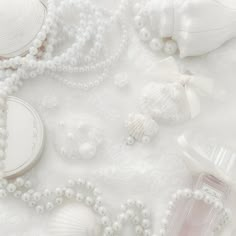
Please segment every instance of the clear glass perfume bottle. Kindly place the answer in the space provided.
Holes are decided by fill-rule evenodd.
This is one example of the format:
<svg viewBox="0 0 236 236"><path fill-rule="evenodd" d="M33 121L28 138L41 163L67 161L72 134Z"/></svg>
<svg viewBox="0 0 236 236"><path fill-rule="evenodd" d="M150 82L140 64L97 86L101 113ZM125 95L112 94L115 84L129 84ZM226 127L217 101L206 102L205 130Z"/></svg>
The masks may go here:
<svg viewBox="0 0 236 236"><path fill-rule="evenodd" d="M236 154L230 150L218 145L209 147L202 147L199 145L188 140L184 135L179 138L179 142L184 152L184 159L191 167L195 174L194 179L193 190L199 190L208 194L214 199L218 200L224 204L227 204L227 200L230 193L231 185L231 181L234 181L236 176L235 172L236 162ZM180 200L170 225L169 229L168 236L207 236L214 235L213 232L219 221L220 213L218 209L202 200L197 200L193 198L188 200L184 199Z"/></svg>

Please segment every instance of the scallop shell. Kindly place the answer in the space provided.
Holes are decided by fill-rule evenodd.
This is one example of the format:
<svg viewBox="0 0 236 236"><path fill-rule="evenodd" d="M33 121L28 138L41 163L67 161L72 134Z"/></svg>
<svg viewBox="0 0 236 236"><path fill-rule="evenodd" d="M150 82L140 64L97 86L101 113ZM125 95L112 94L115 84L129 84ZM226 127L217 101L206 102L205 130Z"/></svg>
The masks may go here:
<svg viewBox="0 0 236 236"><path fill-rule="evenodd" d="M226 0L150 0L145 7L149 17L152 30L158 31L160 36L164 38L171 38L177 42L180 53L180 57L195 56L204 54L216 49L229 40L236 36L236 2L233 0L224 1Z"/></svg>
<svg viewBox="0 0 236 236"><path fill-rule="evenodd" d="M145 137L146 136L151 138L152 137L157 134L159 128L158 127L157 123L152 119L142 114L130 114L127 121L126 120L126 125L129 136L134 138L134 139L138 141L142 141L143 137Z"/></svg>
<svg viewBox="0 0 236 236"><path fill-rule="evenodd" d="M190 118L190 110L185 91L184 87L179 83L167 83L163 84L161 83L151 82L143 89L141 97L140 106L142 111L150 116L155 120L159 122L170 123L177 123L185 121Z"/></svg>
<svg viewBox="0 0 236 236"><path fill-rule="evenodd" d="M40 30L44 22L44 19L46 15L46 9L44 4L39 0L0 0L0 57L11 57L22 54L28 50L32 41Z"/></svg>
<svg viewBox="0 0 236 236"><path fill-rule="evenodd" d="M73 204L68 205L60 209L53 215L51 220L50 221L48 226L49 228L48 230L51 236L97 236L101 235L99 223L99 221L90 209L82 205L77 203L73 203Z"/></svg>

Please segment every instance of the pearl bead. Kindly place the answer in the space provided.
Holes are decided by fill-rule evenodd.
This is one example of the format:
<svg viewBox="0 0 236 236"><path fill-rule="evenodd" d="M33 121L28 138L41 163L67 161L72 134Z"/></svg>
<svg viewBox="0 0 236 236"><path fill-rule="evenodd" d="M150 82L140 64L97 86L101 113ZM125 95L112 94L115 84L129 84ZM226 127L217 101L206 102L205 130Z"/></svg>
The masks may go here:
<svg viewBox="0 0 236 236"><path fill-rule="evenodd" d="M0 198L4 198L8 195L7 194L6 190L2 189L0 189Z"/></svg>
<svg viewBox="0 0 236 236"><path fill-rule="evenodd" d="M164 48L164 43L162 39L158 38L155 38L151 40L150 43L150 48L154 51L158 51L162 50L163 46Z"/></svg>
<svg viewBox="0 0 236 236"><path fill-rule="evenodd" d="M84 200L84 196L82 194L78 193L76 195L76 200L80 202Z"/></svg>
<svg viewBox="0 0 236 236"><path fill-rule="evenodd" d="M136 16L134 19L135 27L138 29L142 28L144 26L144 22L141 16Z"/></svg>
<svg viewBox="0 0 236 236"><path fill-rule="evenodd" d="M55 199L55 201L57 205L61 205L63 202L63 198L59 197Z"/></svg>
<svg viewBox="0 0 236 236"><path fill-rule="evenodd" d="M37 213L40 214L44 213L44 207L40 205L38 205L38 207L37 205L35 209Z"/></svg>
<svg viewBox="0 0 236 236"><path fill-rule="evenodd" d="M11 193L15 192L16 190L16 186L13 184L8 184L7 189L8 192Z"/></svg>
<svg viewBox="0 0 236 236"><path fill-rule="evenodd" d="M129 145L133 145L135 141L133 137L128 137L127 140L127 144Z"/></svg>
<svg viewBox="0 0 236 236"><path fill-rule="evenodd" d="M178 47L175 41L171 40L169 40L165 42L164 48L164 52L169 55L173 55L177 52L178 48Z"/></svg>
<svg viewBox="0 0 236 236"><path fill-rule="evenodd" d="M75 194L73 189L66 189L65 194L66 197L70 199L73 198L73 197Z"/></svg>
<svg viewBox="0 0 236 236"><path fill-rule="evenodd" d="M54 204L52 202L48 202L46 205L46 209L48 210L52 210L54 208Z"/></svg>
<svg viewBox="0 0 236 236"><path fill-rule="evenodd" d="M32 186L32 185L31 181L27 180L24 184L25 188L31 188Z"/></svg>
<svg viewBox="0 0 236 236"><path fill-rule="evenodd" d="M30 199L30 194L26 193L24 193L24 195L23 193L21 197L24 202L28 202Z"/></svg>
<svg viewBox="0 0 236 236"><path fill-rule="evenodd" d="M41 200L41 198L42 194L39 192L35 192L33 195L34 202L35 200L36 202Z"/></svg>
<svg viewBox="0 0 236 236"><path fill-rule="evenodd" d="M63 191L62 188L56 188L55 192L56 194L56 196L61 197L63 195Z"/></svg>
<svg viewBox="0 0 236 236"><path fill-rule="evenodd" d="M140 39L144 41L146 41L150 40L151 35L149 31L145 28L142 28L140 31Z"/></svg>

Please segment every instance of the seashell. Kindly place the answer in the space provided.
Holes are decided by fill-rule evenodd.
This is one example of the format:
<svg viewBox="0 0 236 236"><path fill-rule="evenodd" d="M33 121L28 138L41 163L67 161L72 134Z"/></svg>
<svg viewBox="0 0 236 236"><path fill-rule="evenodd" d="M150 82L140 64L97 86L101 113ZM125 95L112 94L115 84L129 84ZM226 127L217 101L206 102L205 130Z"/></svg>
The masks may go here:
<svg viewBox="0 0 236 236"><path fill-rule="evenodd" d="M22 1L14 0L10 0L6 1L4 0L0 0L0 57L11 57L23 54L28 50L32 41L40 30L44 22L46 14L46 9L44 4L39 0L20 0Z"/></svg>
<svg viewBox="0 0 236 236"><path fill-rule="evenodd" d="M226 0L151 0L142 8L146 13L151 30L158 33L161 38L172 39L177 43L179 49L180 57L183 58L189 56L196 56L204 54L216 49L232 38L236 37L236 2L233 0L224 1ZM138 25L142 20L136 17Z"/></svg>
<svg viewBox="0 0 236 236"><path fill-rule="evenodd" d="M51 236L97 236L101 235L101 230L98 218L95 215L90 209L80 204L76 203L72 203L60 209L56 212L53 214L52 218L49 222L48 226L48 230Z"/></svg>
<svg viewBox="0 0 236 236"><path fill-rule="evenodd" d="M145 142L145 143L150 141L150 139L154 137L157 133L159 129L158 125L157 124L154 120L149 117L142 114L130 114L127 121L126 122L126 127L130 138L132 138L135 140Z"/></svg>
<svg viewBox="0 0 236 236"><path fill-rule="evenodd" d="M155 120L155 121L167 123L177 123L185 121L190 118L190 111L184 87L181 83L167 83L163 84L161 83L151 82L143 89L140 101L140 106L143 113L147 114Z"/></svg>

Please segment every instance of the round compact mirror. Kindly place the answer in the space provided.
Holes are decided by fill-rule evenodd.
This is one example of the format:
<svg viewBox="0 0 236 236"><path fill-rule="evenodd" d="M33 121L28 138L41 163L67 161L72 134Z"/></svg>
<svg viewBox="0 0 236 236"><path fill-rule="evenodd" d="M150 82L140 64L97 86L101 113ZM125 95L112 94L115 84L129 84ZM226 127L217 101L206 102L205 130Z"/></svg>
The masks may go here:
<svg viewBox="0 0 236 236"><path fill-rule="evenodd" d="M32 42L40 30L44 22L46 14L46 8L42 1L38 0L0 0L0 58L8 58L24 54L29 48Z"/></svg>
<svg viewBox="0 0 236 236"><path fill-rule="evenodd" d="M14 97L8 97L7 123L7 130L8 134L7 143L6 153L5 168L5 178L11 178L16 177L21 175L32 168L40 158L43 149L44 139L44 133L43 124L39 116L35 110L29 105L22 100Z"/></svg>

